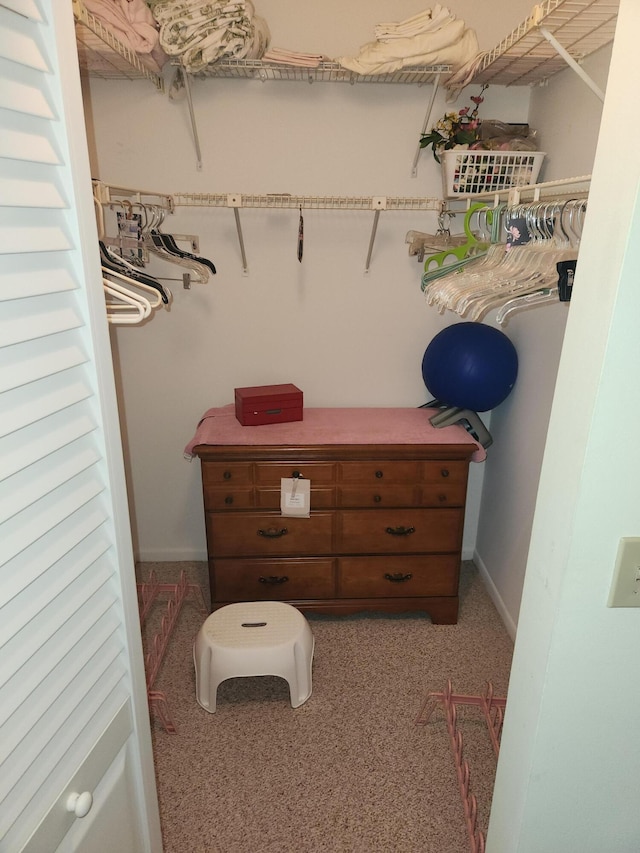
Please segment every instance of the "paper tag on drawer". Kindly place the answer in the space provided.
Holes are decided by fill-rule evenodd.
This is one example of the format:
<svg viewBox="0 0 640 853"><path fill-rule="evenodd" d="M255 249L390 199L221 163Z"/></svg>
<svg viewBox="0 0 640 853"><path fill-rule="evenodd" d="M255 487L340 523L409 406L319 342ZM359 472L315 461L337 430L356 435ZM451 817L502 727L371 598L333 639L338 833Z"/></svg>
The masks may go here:
<svg viewBox="0 0 640 853"><path fill-rule="evenodd" d="M310 480L301 478L281 478L281 512L283 516L295 516L310 517Z"/></svg>

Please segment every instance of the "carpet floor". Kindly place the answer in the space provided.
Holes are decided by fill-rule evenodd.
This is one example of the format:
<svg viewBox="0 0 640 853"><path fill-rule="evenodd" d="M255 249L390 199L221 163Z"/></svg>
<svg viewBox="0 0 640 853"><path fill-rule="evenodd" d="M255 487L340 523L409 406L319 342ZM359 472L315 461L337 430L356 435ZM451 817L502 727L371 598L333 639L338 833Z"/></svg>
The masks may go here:
<svg viewBox="0 0 640 853"><path fill-rule="evenodd" d="M192 645L203 618L198 608L187 600L181 611L154 687L165 692L178 733L169 735L152 713L152 735L165 853L466 853L469 847L443 711L438 707L427 725L416 725L416 719L428 691L443 691L449 679L457 693L481 694L490 680L497 696L506 696L513 646L473 562L462 563L460 617L456 626L433 625L426 614L362 614L340 617L307 615L315 640L312 695L304 705L292 710L286 681L272 676L230 679L218 687L216 714L209 714L196 703ZM496 764L483 718L478 708L461 708L458 720L471 770L471 787L478 800L478 826L486 833ZM202 585L208 603L206 563L140 563L137 580L145 581L153 569L160 583L176 583L183 569L189 581ZM144 627L144 643L149 644L164 610L160 598Z"/></svg>

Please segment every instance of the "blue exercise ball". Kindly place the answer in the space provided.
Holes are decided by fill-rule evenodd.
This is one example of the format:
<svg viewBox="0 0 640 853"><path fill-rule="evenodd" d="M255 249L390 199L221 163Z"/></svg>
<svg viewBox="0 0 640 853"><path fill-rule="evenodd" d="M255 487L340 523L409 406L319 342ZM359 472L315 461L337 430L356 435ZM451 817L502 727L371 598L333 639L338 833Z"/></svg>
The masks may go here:
<svg viewBox="0 0 640 853"><path fill-rule="evenodd" d="M478 412L489 411L501 403L510 393L515 383L518 370L518 357L514 346L508 337L497 329L480 323L462 322L446 328L436 335L425 350L422 363L422 373L425 384L434 399L446 405Z"/></svg>

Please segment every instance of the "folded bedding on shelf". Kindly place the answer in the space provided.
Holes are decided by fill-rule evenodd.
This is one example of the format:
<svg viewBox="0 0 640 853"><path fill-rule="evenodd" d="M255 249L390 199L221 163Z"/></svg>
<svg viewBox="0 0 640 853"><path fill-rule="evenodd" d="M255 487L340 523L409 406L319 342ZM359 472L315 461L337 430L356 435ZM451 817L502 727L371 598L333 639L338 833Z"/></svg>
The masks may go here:
<svg viewBox="0 0 640 853"><path fill-rule="evenodd" d="M260 59L269 46L270 34L266 21L257 15L250 0L237 0L230 2L222 0L165 0L154 5L153 13L160 26L159 36L161 45L168 55L180 57L183 67L192 74L204 70L206 66L222 58L241 59Z"/></svg>
<svg viewBox="0 0 640 853"><path fill-rule="evenodd" d="M261 58L266 62L276 64L283 64L301 67L317 68L325 58L323 55L302 53L288 50L288 49L274 47L267 50Z"/></svg>
<svg viewBox="0 0 640 853"><path fill-rule="evenodd" d="M399 22L383 23L377 24L374 29L375 39L381 41L404 37L412 37L429 30L433 30L455 18L446 7L442 7L438 4L432 9L425 10L412 17Z"/></svg>
<svg viewBox="0 0 640 853"><path fill-rule="evenodd" d="M457 72L476 60L480 53L476 33L445 7L438 5L400 23L380 24L376 27L376 41L363 44L357 57L339 57L336 61L345 68L361 74L376 74L389 73L413 66L450 65Z"/></svg>
<svg viewBox="0 0 640 853"><path fill-rule="evenodd" d="M123 44L146 60L144 64L155 69L160 70L168 58L160 46L158 29L151 11L143 0L84 0L84 7L101 22ZM150 56L153 61L148 61Z"/></svg>

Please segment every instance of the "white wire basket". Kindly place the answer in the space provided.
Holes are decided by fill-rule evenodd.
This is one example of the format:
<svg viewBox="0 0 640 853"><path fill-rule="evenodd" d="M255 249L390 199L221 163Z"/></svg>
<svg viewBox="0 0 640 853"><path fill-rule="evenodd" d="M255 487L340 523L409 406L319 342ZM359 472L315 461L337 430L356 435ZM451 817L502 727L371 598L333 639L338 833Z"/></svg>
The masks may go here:
<svg viewBox="0 0 640 853"><path fill-rule="evenodd" d="M466 197L486 192L493 192L519 186L525 186L536 183L546 152L512 151L491 151L459 149L445 150L440 155L444 195L449 198L458 197Z"/></svg>

